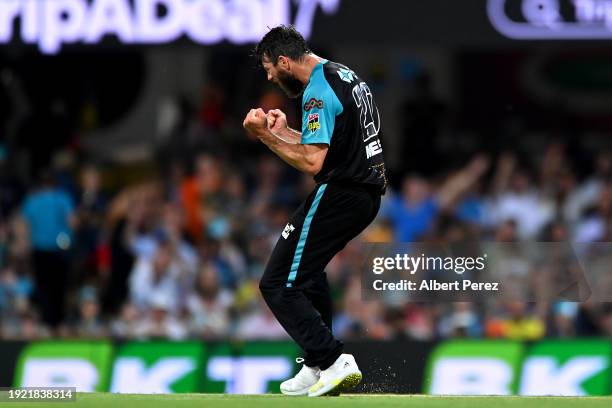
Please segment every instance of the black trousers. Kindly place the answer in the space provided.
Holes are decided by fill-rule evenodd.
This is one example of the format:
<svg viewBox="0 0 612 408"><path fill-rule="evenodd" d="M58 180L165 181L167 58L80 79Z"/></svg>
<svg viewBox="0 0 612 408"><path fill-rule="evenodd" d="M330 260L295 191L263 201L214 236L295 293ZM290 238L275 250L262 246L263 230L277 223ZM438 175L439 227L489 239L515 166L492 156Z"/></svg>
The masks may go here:
<svg viewBox="0 0 612 408"><path fill-rule="evenodd" d="M332 301L326 276L324 269L331 259L371 223L379 210L381 197L378 191L362 185L329 183L319 185L292 216L276 244L259 285L263 297L278 321L305 352L305 365L327 369L343 352L343 343L333 337L332 330Z"/></svg>
<svg viewBox="0 0 612 408"><path fill-rule="evenodd" d="M40 312L41 320L46 324L52 328L56 328L63 320L65 316L66 296L68 281L68 263L65 254L59 251L48 251L34 250L32 256L35 281L35 287L34 300Z"/></svg>

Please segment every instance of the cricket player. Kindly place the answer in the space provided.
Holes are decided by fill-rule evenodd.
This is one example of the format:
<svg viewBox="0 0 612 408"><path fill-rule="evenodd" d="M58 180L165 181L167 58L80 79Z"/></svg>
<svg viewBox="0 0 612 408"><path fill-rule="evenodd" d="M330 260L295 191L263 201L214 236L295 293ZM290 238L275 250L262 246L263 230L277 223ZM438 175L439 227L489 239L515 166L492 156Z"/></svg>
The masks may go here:
<svg viewBox="0 0 612 408"><path fill-rule="evenodd" d="M289 220L274 249L259 285L263 297L279 322L304 351L303 366L296 376L281 384L281 393L288 395L336 395L357 385L363 377L352 355L343 353L343 343L332 335L332 300L324 269L331 259L370 224L379 210L381 197L387 187L387 178L380 136L380 116L371 91L365 82L348 67L319 57L310 51L303 37L293 27L279 26L270 30L255 48L254 54L267 73L267 79L279 85L290 98L302 97L302 131L288 128L285 114L279 110L251 109L242 123L247 131L258 138L283 160L297 169L314 177L317 186Z"/></svg>

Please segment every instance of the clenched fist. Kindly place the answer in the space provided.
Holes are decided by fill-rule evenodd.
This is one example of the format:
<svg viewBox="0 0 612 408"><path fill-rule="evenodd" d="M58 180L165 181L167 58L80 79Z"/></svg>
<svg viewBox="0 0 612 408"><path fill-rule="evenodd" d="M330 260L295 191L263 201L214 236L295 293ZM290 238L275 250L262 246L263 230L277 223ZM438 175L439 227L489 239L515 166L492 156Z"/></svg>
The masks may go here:
<svg viewBox="0 0 612 408"><path fill-rule="evenodd" d="M267 118L265 112L260 108L256 109L251 109L244 119L243 123L243 127L252 135L258 137L261 133L266 131L267 127Z"/></svg>
<svg viewBox="0 0 612 408"><path fill-rule="evenodd" d="M278 109L274 109L267 112L267 125L269 130L274 134L278 134L283 129L287 128L287 119L285 113Z"/></svg>

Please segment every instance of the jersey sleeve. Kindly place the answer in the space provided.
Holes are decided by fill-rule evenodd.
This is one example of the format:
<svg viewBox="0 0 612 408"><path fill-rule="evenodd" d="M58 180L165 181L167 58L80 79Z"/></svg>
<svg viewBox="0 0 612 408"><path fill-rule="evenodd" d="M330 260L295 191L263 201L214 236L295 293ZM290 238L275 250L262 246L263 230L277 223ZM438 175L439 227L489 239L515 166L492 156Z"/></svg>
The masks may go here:
<svg viewBox="0 0 612 408"><path fill-rule="evenodd" d="M304 93L302 101L302 131L301 144L325 144L330 145L336 120L336 116L342 112L342 106L338 98L333 90L325 80L313 86L309 86Z"/></svg>

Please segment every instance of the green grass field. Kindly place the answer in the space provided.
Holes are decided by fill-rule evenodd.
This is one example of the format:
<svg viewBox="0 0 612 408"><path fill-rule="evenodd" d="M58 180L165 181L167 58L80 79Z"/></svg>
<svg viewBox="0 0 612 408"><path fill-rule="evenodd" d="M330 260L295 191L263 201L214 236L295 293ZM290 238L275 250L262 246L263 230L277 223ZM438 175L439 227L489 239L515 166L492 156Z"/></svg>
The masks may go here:
<svg viewBox="0 0 612 408"><path fill-rule="evenodd" d="M191 408L279 408L283 407L300 408L314 407L319 408L333 407L338 408L367 408L372 407L379 408L394 407L411 408L415 407L432 408L448 407L453 408L544 408L597 407L612 407L612 397L454 397L425 396L421 395L345 395L338 397L309 398L305 397L286 397L278 395L260 395L256 396L211 394L150 395L91 393L89 394L78 394L76 402L57 403L59 402L41 403L32 402L24 403L0 403L2 407L15 408L19 407L30 408L46 407L51 408L67 407L78 408L170 408L178 407Z"/></svg>

